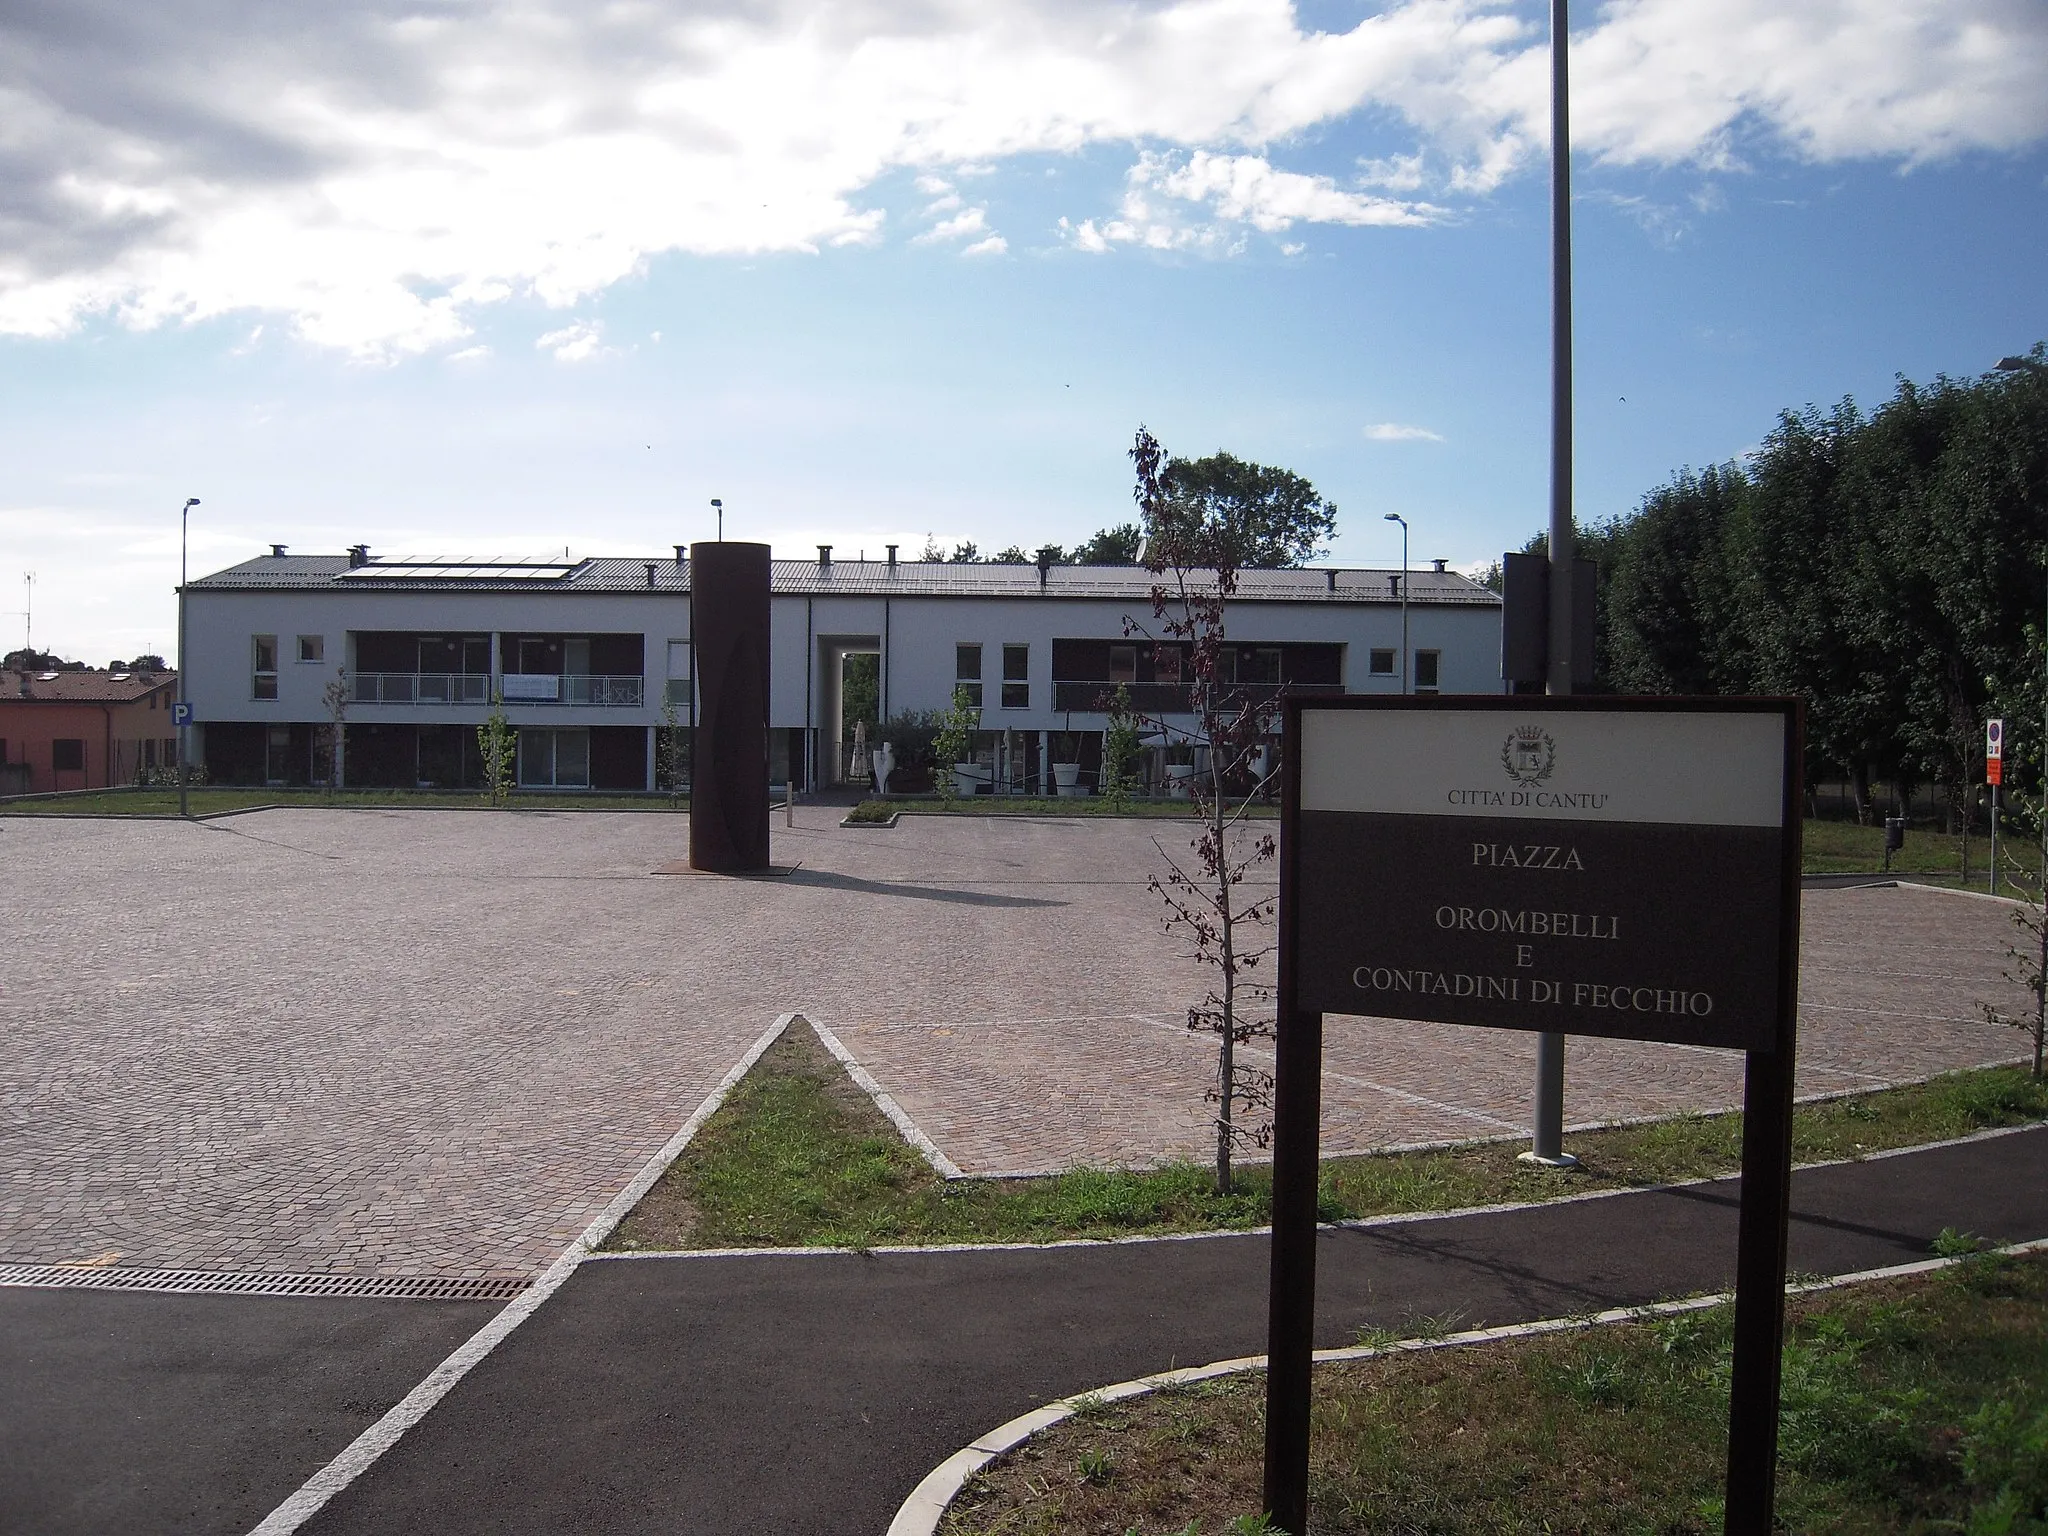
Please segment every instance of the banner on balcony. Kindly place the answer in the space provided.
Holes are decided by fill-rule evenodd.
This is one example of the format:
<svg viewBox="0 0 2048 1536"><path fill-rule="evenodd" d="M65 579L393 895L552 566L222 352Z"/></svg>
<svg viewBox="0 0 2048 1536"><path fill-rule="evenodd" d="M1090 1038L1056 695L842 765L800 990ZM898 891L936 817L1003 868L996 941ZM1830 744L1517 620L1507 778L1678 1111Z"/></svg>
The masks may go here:
<svg viewBox="0 0 2048 1536"><path fill-rule="evenodd" d="M561 678L552 674L526 674L506 673L502 680L502 697L508 702L556 702L559 698Z"/></svg>

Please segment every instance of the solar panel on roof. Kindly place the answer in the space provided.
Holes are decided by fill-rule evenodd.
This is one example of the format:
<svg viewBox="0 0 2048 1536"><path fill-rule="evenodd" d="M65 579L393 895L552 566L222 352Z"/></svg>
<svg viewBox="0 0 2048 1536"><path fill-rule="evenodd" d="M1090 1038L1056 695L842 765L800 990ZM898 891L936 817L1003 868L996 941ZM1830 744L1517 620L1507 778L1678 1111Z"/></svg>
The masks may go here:
<svg viewBox="0 0 2048 1536"><path fill-rule="evenodd" d="M341 579L470 580L510 581L559 581L575 571L582 562L516 563L422 562L380 562L349 569L339 573Z"/></svg>

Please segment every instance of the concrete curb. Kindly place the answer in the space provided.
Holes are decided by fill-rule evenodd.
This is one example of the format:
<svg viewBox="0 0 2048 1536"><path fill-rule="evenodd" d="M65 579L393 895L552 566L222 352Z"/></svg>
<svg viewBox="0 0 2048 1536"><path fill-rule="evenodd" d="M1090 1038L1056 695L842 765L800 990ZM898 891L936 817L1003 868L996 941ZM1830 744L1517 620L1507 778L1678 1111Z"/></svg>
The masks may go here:
<svg viewBox="0 0 2048 1536"><path fill-rule="evenodd" d="M1081 1410L1206 1380L1265 1369L1265 1355L1221 1361L1200 1367L1168 1371L1064 1398L1006 1422L962 1448L930 1471L898 1509L886 1536L934 1536L951 1503L975 1472ZM1316 1363L1332 1363L1474 1345L1624 1323L1712 1308L1734 1300L1730 1292L1573 1316L1471 1331L1434 1339L1415 1339L1313 1352ZM1966 1262L1970 1256L1935 1259L1786 1285L1787 1296L1824 1291L1872 1281L1930 1273ZM2048 1251L2048 1238L2004 1246L1988 1252L2013 1255Z"/></svg>
<svg viewBox="0 0 2048 1536"><path fill-rule="evenodd" d="M921 1154L934 1171L947 1180L960 1180L968 1176L930 1140L901 1107L860 1064L832 1032L822 1024L806 1019L808 1024L828 1051L840 1062L854 1082L867 1093L878 1109L892 1121L907 1142Z"/></svg>
<svg viewBox="0 0 2048 1536"><path fill-rule="evenodd" d="M2011 907L2022 907L2030 904L2017 898L1995 895L1991 893L1923 883L1909 879L1894 881L1895 888L1916 890L1928 893L1964 897L1982 901L1988 901Z"/></svg>
<svg viewBox="0 0 2048 1536"><path fill-rule="evenodd" d="M823 1246L799 1246L615 1251L589 1254L589 1261L648 1260L700 1260L781 1256L799 1258L860 1255L906 1256L971 1252L1036 1251L1221 1240L1271 1235L1269 1224L1250 1227L1205 1229L1186 1232L1146 1233L1107 1238L1066 1238L1035 1242L975 1242L877 1245L863 1249ZM1317 1223L1320 1231L1367 1231L1386 1226L1444 1221L1564 1206L1671 1190L1694 1188L1735 1179L1738 1175L1732 1172L1649 1186L1635 1186L1586 1191L1543 1200L1503 1202L1475 1207L1390 1213ZM2043 1130L2048 1120L1991 1128L1955 1138L1880 1150L1854 1157L1793 1164L1793 1173L1850 1166Z"/></svg>
<svg viewBox="0 0 2048 1536"><path fill-rule="evenodd" d="M252 1529L250 1536L290 1536L390 1449L480 1362L562 1286L579 1265L658 1180L752 1066L798 1015L784 1014L762 1034L686 1122L522 1295L507 1305L396 1404Z"/></svg>

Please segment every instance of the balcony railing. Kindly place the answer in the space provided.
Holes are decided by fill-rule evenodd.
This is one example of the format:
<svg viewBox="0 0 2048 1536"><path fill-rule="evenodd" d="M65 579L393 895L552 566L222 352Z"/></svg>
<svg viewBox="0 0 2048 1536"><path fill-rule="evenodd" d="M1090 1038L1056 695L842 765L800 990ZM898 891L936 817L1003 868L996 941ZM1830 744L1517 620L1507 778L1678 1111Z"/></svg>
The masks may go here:
<svg viewBox="0 0 2048 1536"><path fill-rule="evenodd" d="M1142 715L1161 715L1194 713L1193 686L1187 683L1139 682L1125 684L1133 710ZM1118 684L1113 681L1054 681L1054 708L1055 712L1102 713L1107 699L1115 694ZM1263 702L1276 700L1284 693L1307 694L1342 694L1342 684L1245 684L1218 684L1220 691L1241 698L1248 697Z"/></svg>
<svg viewBox="0 0 2048 1536"><path fill-rule="evenodd" d="M352 678L352 702L368 704L488 704L491 681L489 674L376 672L356 672Z"/></svg>
<svg viewBox="0 0 2048 1536"><path fill-rule="evenodd" d="M644 680L638 675L530 674L507 673L501 680L502 698L507 705L540 703L605 707L640 707L644 698Z"/></svg>
<svg viewBox="0 0 2048 1536"><path fill-rule="evenodd" d="M488 674L358 672L352 676L351 702L365 704L488 705L492 699L492 679ZM562 704L603 707L640 707L644 697L643 680L640 676L508 674L498 681L505 704Z"/></svg>

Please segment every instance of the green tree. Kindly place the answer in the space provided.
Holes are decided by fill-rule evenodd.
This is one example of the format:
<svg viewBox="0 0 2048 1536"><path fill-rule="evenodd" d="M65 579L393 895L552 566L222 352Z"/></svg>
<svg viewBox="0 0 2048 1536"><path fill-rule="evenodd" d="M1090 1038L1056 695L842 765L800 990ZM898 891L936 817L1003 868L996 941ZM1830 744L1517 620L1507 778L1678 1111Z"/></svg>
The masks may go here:
<svg viewBox="0 0 2048 1536"><path fill-rule="evenodd" d="M1144 532L1139 523L1129 522L1098 531L1072 551L1070 558L1072 563L1080 565L1116 565L1133 566L1139 564L1139 552L1144 542Z"/></svg>
<svg viewBox="0 0 2048 1536"><path fill-rule="evenodd" d="M950 708L938 715L938 726L931 743L933 784L935 789L949 806L956 798L957 788L953 770L956 765L967 760L972 749L973 737L979 727L980 710L972 704L965 686L955 688Z"/></svg>
<svg viewBox="0 0 2048 1536"><path fill-rule="evenodd" d="M666 792L672 809L679 808L690 777L690 730L680 723L677 700L672 690L665 688L661 712L662 724L658 731L656 747L656 769L659 788Z"/></svg>
<svg viewBox="0 0 2048 1536"><path fill-rule="evenodd" d="M477 735L486 794L493 806L502 808L507 805L515 782L517 737L502 709L502 696L494 689L491 710L485 723L478 728Z"/></svg>
<svg viewBox="0 0 2048 1536"><path fill-rule="evenodd" d="M1236 570L1294 567L1325 553L1321 546L1333 531L1337 508L1320 496L1308 480L1293 472L1246 461L1221 451L1199 460L1165 458L1156 477L1157 497L1142 509L1149 544L1168 544L1186 553L1200 552L1206 564L1226 564Z"/></svg>
<svg viewBox="0 0 2048 1536"><path fill-rule="evenodd" d="M1136 783L1134 768L1141 748L1137 713L1134 709L1128 685L1120 682L1106 702L1106 722L1102 745L1102 769L1099 791L1107 806L1118 812L1128 809Z"/></svg>

